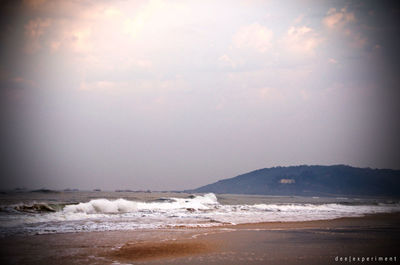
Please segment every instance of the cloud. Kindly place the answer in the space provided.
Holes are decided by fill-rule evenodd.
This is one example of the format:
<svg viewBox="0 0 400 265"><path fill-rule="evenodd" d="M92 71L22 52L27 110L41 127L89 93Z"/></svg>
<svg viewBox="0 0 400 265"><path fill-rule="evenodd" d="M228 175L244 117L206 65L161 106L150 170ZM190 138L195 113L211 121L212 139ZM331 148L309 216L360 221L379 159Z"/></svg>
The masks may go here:
<svg viewBox="0 0 400 265"><path fill-rule="evenodd" d="M125 87L126 85L127 84L114 82L104 80L104 81L87 82L85 81L80 84L79 90L90 91L104 91L102 92L109 91L115 91L115 89Z"/></svg>
<svg viewBox="0 0 400 265"><path fill-rule="evenodd" d="M316 32L311 28L306 26L302 26L298 27L293 26L288 29L286 36L283 38L283 42L288 50L293 53L303 55L314 55L316 47L322 42L322 38L320 38Z"/></svg>
<svg viewBox="0 0 400 265"><path fill-rule="evenodd" d="M94 27L92 23L84 23L76 21L69 21L67 24L63 21L56 21L53 28L42 41L43 41L46 47L52 52L61 52L59 51L78 53L82 55L86 55L90 54L93 50L93 33Z"/></svg>
<svg viewBox="0 0 400 265"><path fill-rule="evenodd" d="M302 22L304 18L304 14L302 14L297 17L296 18L294 21L294 24L298 24Z"/></svg>
<svg viewBox="0 0 400 265"><path fill-rule="evenodd" d="M106 17L110 18L114 18L122 16L122 11L120 9L113 7L108 7L104 9L104 13Z"/></svg>
<svg viewBox="0 0 400 265"><path fill-rule="evenodd" d="M123 28L126 34L130 35L133 38L137 38L155 34L159 37L163 34L167 35L169 31L181 26L183 20L188 22L192 19L189 15L190 11L184 2L180 2L157 0L153 0L136 9L133 16L129 13L125 16Z"/></svg>
<svg viewBox="0 0 400 265"><path fill-rule="evenodd" d="M350 45L357 48L363 48L369 40L360 32L360 30L355 23L357 21L353 12L349 12L346 7L339 10L337 10L334 8L330 8L327 13L326 17L322 21L325 26L329 29L340 34L342 34L351 40Z"/></svg>
<svg viewBox="0 0 400 265"><path fill-rule="evenodd" d="M276 101L282 102L284 97L284 96L283 92L278 89L274 87L263 87L259 89L258 90L258 94L260 99L263 100L268 100L278 102Z"/></svg>
<svg viewBox="0 0 400 265"><path fill-rule="evenodd" d="M233 38L233 42L236 48L254 49L259 52L264 53L270 49L272 45L273 37L273 31L257 23L253 23L253 24L246 26L241 27L236 33Z"/></svg>
<svg viewBox="0 0 400 265"><path fill-rule="evenodd" d="M38 51L42 47L41 43L41 39L45 33L46 30L51 26L52 22L50 19L37 18L29 21L25 26L25 36L27 37L27 41L25 45L25 52L30 53L34 53Z"/></svg>
<svg viewBox="0 0 400 265"><path fill-rule="evenodd" d="M328 63L333 64L338 64L338 61L337 60L333 58L329 58L328 61Z"/></svg>
<svg viewBox="0 0 400 265"><path fill-rule="evenodd" d="M353 46L357 48L363 48L366 44L368 40L367 38L360 33L350 33L350 34L352 38L352 46Z"/></svg>
<svg viewBox="0 0 400 265"><path fill-rule="evenodd" d="M110 28L113 28L113 32L120 32L126 15L122 12L123 8L122 2L86 1L82 2L76 1L56 1L34 0L25 0L22 5L27 9L26 13L33 17L25 26L25 34L27 37L27 41L25 50L29 53L34 53L42 49L47 48L51 53L62 52L89 53L95 48L104 46L103 43L112 42L113 36L108 36L107 41L96 39L95 38L109 33ZM136 7L136 4L132 4L131 8ZM95 42L100 45L92 45Z"/></svg>
<svg viewBox="0 0 400 265"><path fill-rule="evenodd" d="M77 28L70 32L70 39L73 50L77 52L87 52L91 50L92 45L90 41L90 36L92 31L91 27L83 27L81 28Z"/></svg>
<svg viewBox="0 0 400 265"><path fill-rule="evenodd" d="M227 66L231 68L236 68L236 63L227 55L225 54L223 55L218 58L218 61L222 67L226 67Z"/></svg>
<svg viewBox="0 0 400 265"><path fill-rule="evenodd" d="M19 102L23 102L25 97L24 96L27 90L30 90L34 88L37 88L37 84L33 81L29 79L26 79L20 76L15 76L7 72L0 69L0 85L1 89L0 91L2 99L8 101L12 102L13 104ZM2 101L2 104L6 103Z"/></svg>
<svg viewBox="0 0 400 265"><path fill-rule="evenodd" d="M47 1L45 0L23 0L23 4L31 8L37 8L42 5Z"/></svg>
<svg viewBox="0 0 400 265"><path fill-rule="evenodd" d="M347 24L351 22L355 22L356 20L353 12L348 12L346 8L342 8L341 10L336 10L336 8L330 8L327 13L327 15L323 20L323 24L327 27L331 29L334 29L341 28Z"/></svg>
<svg viewBox="0 0 400 265"><path fill-rule="evenodd" d="M89 51L91 47L90 40L92 29L97 23L96 19L99 18L99 9L101 5L95 6L79 6L75 3L70 1L45 1L31 0L29 1L23 1L25 5L35 10L31 14L38 14L36 18L29 20L25 27L25 34L27 38L25 49L26 53L34 53L46 48L52 53L61 51L61 50L81 53ZM112 15L117 11L101 8L101 12L103 16Z"/></svg>

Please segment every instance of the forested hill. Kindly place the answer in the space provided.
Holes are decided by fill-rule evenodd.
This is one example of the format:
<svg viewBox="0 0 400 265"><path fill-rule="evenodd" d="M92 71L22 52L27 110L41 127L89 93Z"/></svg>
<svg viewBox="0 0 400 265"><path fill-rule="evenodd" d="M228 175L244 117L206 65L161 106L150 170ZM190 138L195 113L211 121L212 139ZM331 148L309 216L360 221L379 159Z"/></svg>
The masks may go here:
<svg viewBox="0 0 400 265"><path fill-rule="evenodd" d="M187 192L196 192L200 193L207 192L219 193L242 194L284 195L323 196L348 195L400 196L400 170L362 168L358 168L344 165L322 166L311 166L304 165L300 166L278 167L260 169L228 179L224 179L219 181Z"/></svg>

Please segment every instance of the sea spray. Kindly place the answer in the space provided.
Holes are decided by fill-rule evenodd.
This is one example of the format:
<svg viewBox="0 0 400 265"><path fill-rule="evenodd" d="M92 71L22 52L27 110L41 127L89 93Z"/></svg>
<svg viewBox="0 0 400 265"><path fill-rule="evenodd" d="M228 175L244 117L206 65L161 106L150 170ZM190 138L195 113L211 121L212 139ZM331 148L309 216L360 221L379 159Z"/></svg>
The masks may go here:
<svg viewBox="0 0 400 265"><path fill-rule="evenodd" d="M99 199L95 199L85 203L80 203L76 205L66 205L63 211L66 213L85 213L89 214L104 213L125 213L149 210L155 211L158 210L193 209L197 210L202 209L209 209L213 205L219 205L216 196L211 193L200 196L195 196L192 198L169 198L160 202L138 202L126 200L121 198L116 200Z"/></svg>
<svg viewBox="0 0 400 265"><path fill-rule="evenodd" d="M125 200L126 199L119 199L112 201L105 199L95 199L85 203L80 203L76 205L67 205L62 211L67 214L70 213L84 213L88 214L105 213L121 213L137 211L137 202Z"/></svg>

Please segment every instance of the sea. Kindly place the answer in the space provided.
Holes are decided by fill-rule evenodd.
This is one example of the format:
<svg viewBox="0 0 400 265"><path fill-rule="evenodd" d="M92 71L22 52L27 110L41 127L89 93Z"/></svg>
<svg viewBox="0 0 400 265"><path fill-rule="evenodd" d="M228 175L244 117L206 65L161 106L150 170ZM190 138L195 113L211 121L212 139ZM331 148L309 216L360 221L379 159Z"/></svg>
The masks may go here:
<svg viewBox="0 0 400 265"><path fill-rule="evenodd" d="M271 222L290 222L334 219L344 217L356 217L378 213L389 213L400 212L400 198L356 197L312 197L290 196L237 195L225 194L193 194L169 192L98 191L62 191L40 190L38 191L16 191L0 193L0 236L65 233L101 231L114 231L196 227L210 227L248 223Z"/></svg>

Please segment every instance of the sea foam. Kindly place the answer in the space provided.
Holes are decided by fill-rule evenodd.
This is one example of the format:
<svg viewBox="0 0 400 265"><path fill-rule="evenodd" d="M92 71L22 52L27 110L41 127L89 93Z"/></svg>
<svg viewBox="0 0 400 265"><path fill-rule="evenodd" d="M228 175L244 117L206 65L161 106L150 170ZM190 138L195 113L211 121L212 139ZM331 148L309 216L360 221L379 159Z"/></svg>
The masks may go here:
<svg viewBox="0 0 400 265"><path fill-rule="evenodd" d="M196 196L192 198L171 198L162 202L138 202L126 200L121 198L116 200L100 199L95 199L85 203L80 203L76 205L68 205L62 210L66 213L85 213L89 214L104 213L127 213L148 210L163 210L186 209L192 209L196 210L203 209L209 209L211 205L219 205L215 194L210 193L202 196Z"/></svg>
<svg viewBox="0 0 400 265"><path fill-rule="evenodd" d="M137 202L129 201L121 198L113 201L106 199L95 199L85 203L80 203L76 205L66 205L62 212L69 213L84 213L88 214L105 213L120 213L137 211Z"/></svg>

